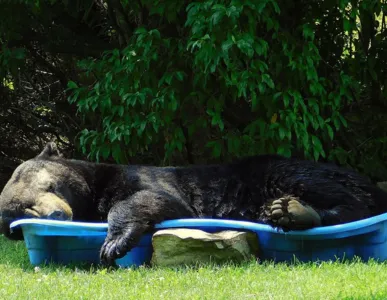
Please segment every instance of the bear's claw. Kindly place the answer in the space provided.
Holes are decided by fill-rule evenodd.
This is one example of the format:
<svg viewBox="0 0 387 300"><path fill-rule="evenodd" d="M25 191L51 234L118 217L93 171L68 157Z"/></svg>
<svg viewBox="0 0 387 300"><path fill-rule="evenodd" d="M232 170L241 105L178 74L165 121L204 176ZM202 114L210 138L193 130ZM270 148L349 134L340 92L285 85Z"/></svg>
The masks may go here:
<svg viewBox="0 0 387 300"><path fill-rule="evenodd" d="M125 224L127 225L125 227L115 226L110 226L116 229L113 231L110 229L104 243L101 248L100 253L100 260L102 264L107 265L114 265L115 260L123 257L137 244L147 227L143 226L138 223ZM123 228L121 230L118 228Z"/></svg>
<svg viewBox="0 0 387 300"><path fill-rule="evenodd" d="M115 239L110 239L112 240L107 239L104 243L101 249L100 254L100 259L102 263L102 264L109 265L113 265L115 260L115 259L123 257L126 253L126 251L122 251L122 238L117 238Z"/></svg>

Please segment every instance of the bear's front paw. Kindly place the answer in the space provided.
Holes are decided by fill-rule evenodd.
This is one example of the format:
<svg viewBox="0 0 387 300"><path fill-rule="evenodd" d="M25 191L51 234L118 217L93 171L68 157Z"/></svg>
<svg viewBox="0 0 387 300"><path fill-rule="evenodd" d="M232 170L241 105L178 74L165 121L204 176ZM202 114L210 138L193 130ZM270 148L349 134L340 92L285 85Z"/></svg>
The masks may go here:
<svg viewBox="0 0 387 300"><path fill-rule="evenodd" d="M101 248L100 253L100 259L102 264L107 265L114 265L114 260L122 257L125 256L128 251L130 250L128 245L127 238L124 236L117 236L115 237L107 237L104 243Z"/></svg>
<svg viewBox="0 0 387 300"><path fill-rule="evenodd" d="M100 259L102 264L109 265L114 265L114 262L116 259L124 257L132 248L136 246L144 232L148 229L148 226L145 224L137 222L123 224L115 222L109 222L109 228L108 233L104 243L101 248L100 253Z"/></svg>
<svg viewBox="0 0 387 300"><path fill-rule="evenodd" d="M291 196L285 196L271 202L264 207L264 215L265 221L275 227L281 227L284 231L300 229L306 229L314 227L321 225L321 218L315 210L309 206L304 205L300 203L298 198Z"/></svg>

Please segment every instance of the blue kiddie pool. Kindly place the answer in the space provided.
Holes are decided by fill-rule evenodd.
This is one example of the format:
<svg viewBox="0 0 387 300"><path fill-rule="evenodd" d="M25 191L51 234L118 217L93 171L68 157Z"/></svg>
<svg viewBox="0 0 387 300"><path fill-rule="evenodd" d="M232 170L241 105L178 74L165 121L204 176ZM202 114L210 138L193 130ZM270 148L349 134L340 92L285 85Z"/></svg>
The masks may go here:
<svg viewBox="0 0 387 300"><path fill-rule="evenodd" d="M302 262L351 259L357 256L364 260L374 259L380 261L387 260L387 213L381 215L358 221L339 225L315 228L309 230L285 232L275 229L268 225L243 221L212 219L182 219L166 221L156 225L156 229L177 228L190 228L199 229L209 232L215 232L223 230L239 230L256 232L258 239L260 252L259 259L264 260L273 260L277 262L289 262L297 260ZM39 219L24 219L13 222L10 226L11 230L17 227L21 227L31 263L37 265L50 262L67 264L73 262L100 263L99 252L107 233L107 223L91 223L47 220ZM116 260L117 265L123 267L138 266L150 261L152 254L151 233L143 236L139 244L124 257Z"/></svg>

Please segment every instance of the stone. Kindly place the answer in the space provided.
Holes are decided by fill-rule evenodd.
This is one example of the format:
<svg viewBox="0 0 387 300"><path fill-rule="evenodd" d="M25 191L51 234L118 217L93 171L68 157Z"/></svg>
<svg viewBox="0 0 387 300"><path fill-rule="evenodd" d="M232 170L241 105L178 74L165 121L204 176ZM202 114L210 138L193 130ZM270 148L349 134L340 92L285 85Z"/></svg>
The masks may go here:
<svg viewBox="0 0 387 300"><path fill-rule="evenodd" d="M166 266L189 265L194 265L198 263L210 263L239 262L250 259L253 257L257 257L259 248L257 235L252 232L248 232L227 230L214 233L210 233L196 229L167 229L157 231L152 237L153 253L151 261L153 266Z"/></svg>

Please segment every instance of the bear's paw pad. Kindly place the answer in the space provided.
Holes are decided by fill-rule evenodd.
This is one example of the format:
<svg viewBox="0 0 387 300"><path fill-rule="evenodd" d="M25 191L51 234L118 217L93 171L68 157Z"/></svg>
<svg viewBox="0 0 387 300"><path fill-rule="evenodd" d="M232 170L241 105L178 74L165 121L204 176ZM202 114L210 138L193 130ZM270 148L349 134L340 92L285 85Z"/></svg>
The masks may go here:
<svg viewBox="0 0 387 300"><path fill-rule="evenodd" d="M271 224L275 227L281 227L284 231L288 230L297 229L305 229L317 226L321 223L320 217L314 209L308 206L306 206L300 203L298 197L289 196L285 196L278 199L274 200L271 204L266 207L265 212L266 216Z"/></svg>

